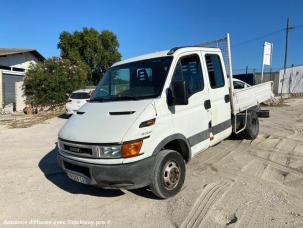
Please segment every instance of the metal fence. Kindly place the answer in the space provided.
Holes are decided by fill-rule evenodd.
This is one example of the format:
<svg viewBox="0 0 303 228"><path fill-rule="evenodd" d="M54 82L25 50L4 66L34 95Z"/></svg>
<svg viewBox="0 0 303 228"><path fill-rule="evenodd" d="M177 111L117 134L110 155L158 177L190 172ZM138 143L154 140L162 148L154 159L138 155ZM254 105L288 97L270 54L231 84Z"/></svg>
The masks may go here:
<svg viewBox="0 0 303 228"><path fill-rule="evenodd" d="M217 40L215 40L204 42L199 44L199 46L210 47L215 48L219 48L221 50L225 65L227 73L228 74L229 74L229 70L228 70L230 66L229 66L230 61L227 59L229 59L228 50L227 37L222 38Z"/></svg>
<svg viewBox="0 0 303 228"><path fill-rule="evenodd" d="M233 69L233 74L253 74L260 73L261 71L261 67L259 68L250 68L246 67L248 68L237 68ZM265 68L264 71L264 73L270 73L279 72L281 68Z"/></svg>

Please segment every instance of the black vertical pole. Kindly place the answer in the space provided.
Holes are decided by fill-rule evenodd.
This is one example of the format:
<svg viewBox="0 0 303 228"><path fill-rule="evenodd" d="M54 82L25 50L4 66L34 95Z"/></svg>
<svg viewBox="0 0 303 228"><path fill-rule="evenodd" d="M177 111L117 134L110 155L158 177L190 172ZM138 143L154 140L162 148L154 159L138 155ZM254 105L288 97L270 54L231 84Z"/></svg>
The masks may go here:
<svg viewBox="0 0 303 228"><path fill-rule="evenodd" d="M287 21L286 32L285 49L284 64L284 71L282 79L281 92L281 96L282 98L282 94L284 82L284 78L286 73L287 64L288 52L288 36L290 28L290 20L288 16Z"/></svg>

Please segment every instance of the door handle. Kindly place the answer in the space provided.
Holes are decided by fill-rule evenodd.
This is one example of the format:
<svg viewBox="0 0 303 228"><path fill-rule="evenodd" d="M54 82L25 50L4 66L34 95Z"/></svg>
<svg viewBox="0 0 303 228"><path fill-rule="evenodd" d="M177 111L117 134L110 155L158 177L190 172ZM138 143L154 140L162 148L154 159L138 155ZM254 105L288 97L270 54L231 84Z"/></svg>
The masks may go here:
<svg viewBox="0 0 303 228"><path fill-rule="evenodd" d="M227 93L224 97L225 103L229 103L230 101L230 95L228 94Z"/></svg>
<svg viewBox="0 0 303 228"><path fill-rule="evenodd" d="M207 110L211 108L211 101L209 100L205 100L204 105L205 109Z"/></svg>

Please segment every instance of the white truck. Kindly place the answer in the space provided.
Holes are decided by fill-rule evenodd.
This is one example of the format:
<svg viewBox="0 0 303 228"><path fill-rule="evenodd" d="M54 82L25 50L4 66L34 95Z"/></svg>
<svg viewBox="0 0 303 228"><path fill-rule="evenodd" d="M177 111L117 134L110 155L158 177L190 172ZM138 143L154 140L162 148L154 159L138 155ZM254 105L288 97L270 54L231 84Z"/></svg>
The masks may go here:
<svg viewBox="0 0 303 228"><path fill-rule="evenodd" d="M69 178L84 184L94 185L104 188L116 188L133 189L149 186L153 193L160 198L168 198L178 193L183 185L185 177L186 165L195 155L227 138L232 134L237 134L244 138L252 140L256 138L259 131L258 112L257 105L262 102L271 98L272 94L272 83L270 82L234 91L232 84L232 76L231 63L229 58L229 74L226 72L222 54L219 48L210 48L198 46L172 48L171 50L158 52L121 61L109 68L95 90L90 100L68 120L59 132L58 141L58 162Z"/></svg>

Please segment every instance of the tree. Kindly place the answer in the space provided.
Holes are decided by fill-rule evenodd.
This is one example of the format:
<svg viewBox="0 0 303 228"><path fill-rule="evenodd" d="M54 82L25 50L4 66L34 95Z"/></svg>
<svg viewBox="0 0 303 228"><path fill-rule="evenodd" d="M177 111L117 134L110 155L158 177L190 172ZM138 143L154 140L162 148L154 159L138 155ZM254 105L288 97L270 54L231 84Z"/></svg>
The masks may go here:
<svg viewBox="0 0 303 228"><path fill-rule="evenodd" d="M88 28L84 27L82 31L77 31L70 33L65 31L60 34L59 40L58 47L61 51L61 57L64 59L68 59L73 62L81 61L87 65L89 69L87 80L95 84L100 80L104 73L113 63L118 61L121 59L121 55L118 50L119 46L119 43L115 34L108 30L104 30L100 32L92 28Z"/></svg>
<svg viewBox="0 0 303 228"><path fill-rule="evenodd" d="M55 58L56 57L45 60L44 62L35 65L31 65L29 69L26 74L24 81L24 92L26 96L27 102L35 106L51 106L59 104L66 102L67 97L66 94L78 89L85 87L86 83L86 79L88 70L86 65L81 62L74 62L74 63L67 59Z"/></svg>

